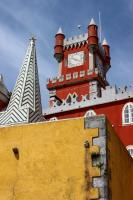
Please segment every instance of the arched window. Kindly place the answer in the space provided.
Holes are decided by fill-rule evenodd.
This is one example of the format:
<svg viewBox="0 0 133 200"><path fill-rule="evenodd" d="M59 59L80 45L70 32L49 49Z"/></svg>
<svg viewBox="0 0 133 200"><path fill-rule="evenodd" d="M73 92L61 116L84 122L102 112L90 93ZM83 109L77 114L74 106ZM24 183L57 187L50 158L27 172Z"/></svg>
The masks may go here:
<svg viewBox="0 0 133 200"><path fill-rule="evenodd" d="M133 145L128 145L126 148L133 159Z"/></svg>
<svg viewBox="0 0 133 200"><path fill-rule="evenodd" d="M53 117L48 120L50 121L57 121L59 119L57 117Z"/></svg>
<svg viewBox="0 0 133 200"><path fill-rule="evenodd" d="M128 102L130 103L125 104L123 108L122 115L122 123L125 124L129 124L133 123L133 103L132 102Z"/></svg>
<svg viewBox="0 0 133 200"><path fill-rule="evenodd" d="M96 114L94 110L90 110L86 112L84 116L85 117L89 117L97 115Z"/></svg>

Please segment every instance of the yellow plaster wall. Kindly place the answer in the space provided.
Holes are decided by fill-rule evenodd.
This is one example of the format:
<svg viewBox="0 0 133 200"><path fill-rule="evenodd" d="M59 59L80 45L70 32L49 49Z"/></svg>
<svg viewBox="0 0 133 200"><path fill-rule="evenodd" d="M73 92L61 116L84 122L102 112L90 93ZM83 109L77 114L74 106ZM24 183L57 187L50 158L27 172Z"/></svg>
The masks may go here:
<svg viewBox="0 0 133 200"><path fill-rule="evenodd" d="M115 200L133 200L133 160L127 151L124 146L121 142L114 130L108 122L107 124L108 140L108 164L109 164L108 168L109 188L109 193L110 199Z"/></svg>
<svg viewBox="0 0 133 200"><path fill-rule="evenodd" d="M88 140L92 145L92 137L98 137L98 129L84 129L84 119L72 119L70 120L66 120L48 123L41 123L29 125L24 125L0 128L0 200L57 200L76 200L95 199L99 197L99 192L97 188L91 188L91 176L100 176L100 169L96 167L92 167L91 160L91 153L99 150L97 146L90 146L90 149L84 149L84 141ZM16 146L19 150L19 160L16 159L12 150Z"/></svg>

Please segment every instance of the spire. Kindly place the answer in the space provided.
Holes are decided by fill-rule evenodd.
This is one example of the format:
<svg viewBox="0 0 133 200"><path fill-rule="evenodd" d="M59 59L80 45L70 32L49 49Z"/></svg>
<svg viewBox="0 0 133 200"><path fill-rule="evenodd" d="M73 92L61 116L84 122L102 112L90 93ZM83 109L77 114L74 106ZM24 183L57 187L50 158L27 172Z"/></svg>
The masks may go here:
<svg viewBox="0 0 133 200"><path fill-rule="evenodd" d="M102 41L102 45L108 45L108 43L106 39L104 37L103 43Z"/></svg>
<svg viewBox="0 0 133 200"><path fill-rule="evenodd" d="M63 34L62 28L60 26L57 33L58 34Z"/></svg>
<svg viewBox="0 0 133 200"><path fill-rule="evenodd" d="M1 112L0 115L0 125L6 125L22 123L28 123L33 122L42 121L42 110L40 92L39 81L37 63L36 54L35 43L35 39L36 38L32 37L29 44L20 72L15 86L9 103L7 108L5 112Z"/></svg>
<svg viewBox="0 0 133 200"><path fill-rule="evenodd" d="M89 25L96 25L96 24L93 18L92 18Z"/></svg>

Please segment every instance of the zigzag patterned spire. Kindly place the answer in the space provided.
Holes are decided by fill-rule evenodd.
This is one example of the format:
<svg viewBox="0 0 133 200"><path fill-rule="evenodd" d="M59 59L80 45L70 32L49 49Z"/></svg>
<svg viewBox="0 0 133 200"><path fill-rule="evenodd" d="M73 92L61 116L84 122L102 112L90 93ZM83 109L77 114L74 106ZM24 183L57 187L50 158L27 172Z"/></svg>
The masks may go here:
<svg viewBox="0 0 133 200"><path fill-rule="evenodd" d="M0 115L0 125L8 125L12 124L25 123L41 121L43 120L42 111L41 101L40 92L39 81L37 65L36 53L35 44L35 40L33 37L30 41L30 43L26 53L17 81L14 89L9 103L7 108L5 112L1 112Z"/></svg>

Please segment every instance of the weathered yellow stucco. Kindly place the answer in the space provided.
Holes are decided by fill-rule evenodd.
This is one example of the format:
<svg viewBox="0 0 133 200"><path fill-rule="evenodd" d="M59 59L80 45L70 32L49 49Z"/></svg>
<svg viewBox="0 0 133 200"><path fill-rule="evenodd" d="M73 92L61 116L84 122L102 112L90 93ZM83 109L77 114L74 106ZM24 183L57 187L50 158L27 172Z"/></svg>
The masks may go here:
<svg viewBox="0 0 133 200"><path fill-rule="evenodd" d="M91 183L91 176L100 176L100 169L97 167L92 167L91 160L91 153L100 151L97 146L90 146L90 148L85 148L84 143L87 139L92 145L92 138L98 136L98 129L84 129L84 119L72 119L70 120L65 120L54 122L42 123L27 125L22 125L0 128L0 200L57 200L85 200L86 198L95 199L99 197L99 193L98 188L92 188ZM13 148L17 148L19 152L19 159L14 155Z"/></svg>
<svg viewBox="0 0 133 200"><path fill-rule="evenodd" d="M103 128L93 128L84 128L84 118L77 118L79 119L74 119L51 122L24 125L20 125L0 128L0 200L48 200L82 200L99 199L100 195L99 188L92 188L92 177L100 177L101 173L101 167L96 167L92 166L92 155L100 155L100 147L92 145L92 139L99 136L104 129L108 137L105 145L107 149L107 169L108 189L107 194L111 200L133 200L133 194L132 190L133 182L133 161L123 145L120 141L110 124L105 120L106 122ZM94 121L93 125L97 123L97 119L101 119L98 117L94 117ZM89 144L89 148L85 145Z"/></svg>
<svg viewBox="0 0 133 200"><path fill-rule="evenodd" d="M121 142L114 130L108 122L107 124L107 131L108 135L107 144L108 166L108 173L109 191L109 195L110 199L115 200L133 200L133 160L122 143Z"/></svg>

